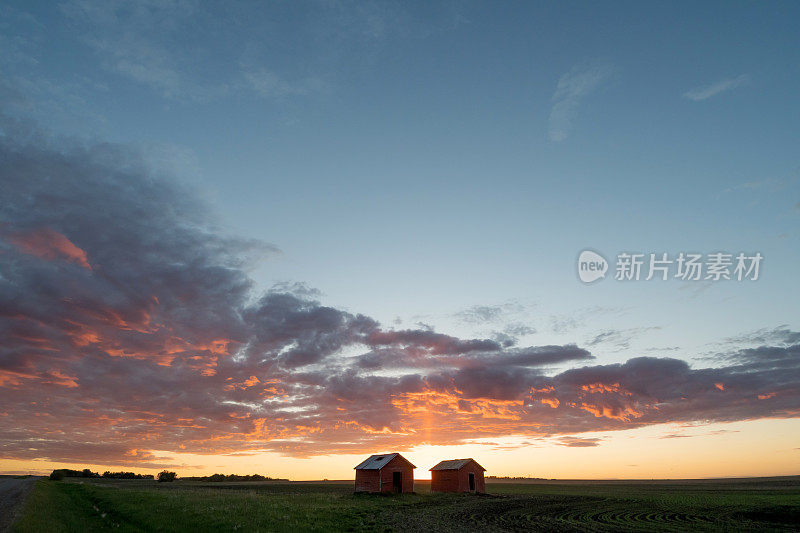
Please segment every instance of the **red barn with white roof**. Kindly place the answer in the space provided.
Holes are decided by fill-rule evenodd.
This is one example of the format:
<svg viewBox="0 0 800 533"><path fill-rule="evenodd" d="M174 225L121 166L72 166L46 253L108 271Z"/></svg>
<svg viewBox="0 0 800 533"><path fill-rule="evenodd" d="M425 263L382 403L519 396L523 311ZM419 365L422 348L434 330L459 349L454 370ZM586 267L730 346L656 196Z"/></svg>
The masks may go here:
<svg viewBox="0 0 800 533"><path fill-rule="evenodd" d="M484 468L473 459L469 458L467 459L443 460L431 469L431 492L462 492L485 493Z"/></svg>

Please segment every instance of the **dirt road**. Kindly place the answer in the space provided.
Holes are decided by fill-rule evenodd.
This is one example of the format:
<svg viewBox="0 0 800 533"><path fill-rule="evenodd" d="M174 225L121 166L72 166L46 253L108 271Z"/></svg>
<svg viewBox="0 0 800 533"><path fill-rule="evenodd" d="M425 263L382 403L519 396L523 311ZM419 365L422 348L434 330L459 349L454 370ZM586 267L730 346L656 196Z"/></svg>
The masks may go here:
<svg viewBox="0 0 800 533"><path fill-rule="evenodd" d="M0 533L4 533L9 531L19 509L38 478L32 477L19 479L11 477L0 477Z"/></svg>

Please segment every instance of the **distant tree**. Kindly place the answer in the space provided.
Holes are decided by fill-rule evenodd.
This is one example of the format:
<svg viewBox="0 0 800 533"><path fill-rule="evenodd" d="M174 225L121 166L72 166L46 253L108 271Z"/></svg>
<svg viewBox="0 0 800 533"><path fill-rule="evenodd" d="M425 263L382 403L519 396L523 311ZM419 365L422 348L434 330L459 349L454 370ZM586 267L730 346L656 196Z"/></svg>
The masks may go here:
<svg viewBox="0 0 800 533"><path fill-rule="evenodd" d="M154 476L151 474L139 474L132 472L123 472L125 471L115 472L105 471L102 475L103 478L114 479L154 479Z"/></svg>
<svg viewBox="0 0 800 533"><path fill-rule="evenodd" d="M89 468L81 470L65 469L60 469L54 470L50 477L52 479L62 479L65 477L90 478L96 478L101 476L98 473L92 472Z"/></svg>
<svg viewBox="0 0 800 533"><path fill-rule="evenodd" d="M52 471L49 477L50 480L58 481L63 480L65 476L65 472L63 470L57 469Z"/></svg>
<svg viewBox="0 0 800 533"><path fill-rule="evenodd" d="M158 482L170 482L174 481L176 477L176 473L174 472L170 472L165 470L161 472L160 472L157 477Z"/></svg>

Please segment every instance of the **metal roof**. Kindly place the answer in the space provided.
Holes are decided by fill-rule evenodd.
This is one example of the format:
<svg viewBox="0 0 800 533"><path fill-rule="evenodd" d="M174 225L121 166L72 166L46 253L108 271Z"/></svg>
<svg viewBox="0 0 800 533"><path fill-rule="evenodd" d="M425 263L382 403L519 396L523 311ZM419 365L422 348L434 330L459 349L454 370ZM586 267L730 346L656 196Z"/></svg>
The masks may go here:
<svg viewBox="0 0 800 533"><path fill-rule="evenodd" d="M473 462L480 469L485 471L485 468L484 468L471 458L465 458L467 459L462 459L446 460L442 461L429 470L431 471L438 470L458 470L470 462Z"/></svg>
<svg viewBox="0 0 800 533"><path fill-rule="evenodd" d="M398 456L409 464L413 468L417 468L398 453L391 453L389 454L384 454L372 455L367 459L355 467L354 469L369 470L379 470L385 466L393 459Z"/></svg>

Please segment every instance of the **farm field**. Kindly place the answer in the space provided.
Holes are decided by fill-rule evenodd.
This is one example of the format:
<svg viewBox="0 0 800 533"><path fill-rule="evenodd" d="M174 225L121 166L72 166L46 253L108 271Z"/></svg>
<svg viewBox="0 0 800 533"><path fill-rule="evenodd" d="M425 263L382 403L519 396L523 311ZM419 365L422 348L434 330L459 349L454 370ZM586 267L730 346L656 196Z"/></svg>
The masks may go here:
<svg viewBox="0 0 800 533"><path fill-rule="evenodd" d="M655 482L488 482L486 495L430 494L430 484L420 480L415 483L416 494L389 496L354 494L352 482L264 482L218 483L183 481L160 483L149 480L98 480L38 481L12 531L23 532L58 531L392 531L638 531L797 530L800 519L800 477L739 480Z"/></svg>

